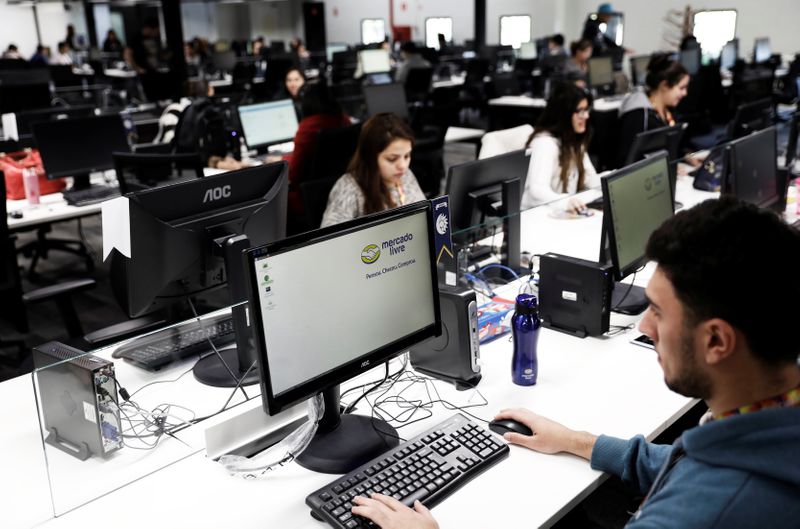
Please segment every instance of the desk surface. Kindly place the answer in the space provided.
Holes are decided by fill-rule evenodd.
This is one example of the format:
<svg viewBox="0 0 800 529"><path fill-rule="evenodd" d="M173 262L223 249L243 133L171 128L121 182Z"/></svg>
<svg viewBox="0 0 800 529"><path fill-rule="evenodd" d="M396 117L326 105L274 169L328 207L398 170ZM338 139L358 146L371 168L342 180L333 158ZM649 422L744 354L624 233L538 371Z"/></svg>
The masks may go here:
<svg viewBox="0 0 800 529"><path fill-rule="evenodd" d="M532 107L533 108L545 108L547 103L546 99L537 97L533 97L521 95L508 95L488 100L488 105L499 106ZM594 100L593 110L601 112L608 111L617 111L621 105L621 99L617 98L598 98Z"/></svg>
<svg viewBox="0 0 800 529"><path fill-rule="evenodd" d="M277 527L318 529L326 526L310 518L304 497L331 480L332 476L312 473L294 464L271 472L264 480L245 480L229 476L201 451L181 457L173 464L53 520L47 478L30 376L0 383L0 418L4 425L3 446L5 454L15 454L0 483L0 498L14 506L11 526L75 527L113 516L115 527L167 526L264 528ZM539 345L540 379L535 387L517 387L510 382L511 344L506 336L481 346L483 379L478 388L489 404L468 411L489 420L500 408L525 406L574 428L624 437L642 433L653 439L695 403L666 389L655 352L629 343L638 333L634 330L612 337L579 339L543 328ZM570 455L549 456L512 446L510 457L480 476L433 509L441 527L519 527L524 519L526 528L551 525L603 481L602 473L591 470L585 461ZM597 255L601 215L581 220L557 220L548 215L547 206L523 213L523 250L554 251L590 258ZM399 429L406 439L455 413L436 405L433 418ZM480 399L473 391L458 392L443 383L435 383L443 398L462 406ZM694 191L687 179L678 183L678 198L688 206L713 195ZM147 374L117 360L117 378L134 377L141 383ZM612 315L612 324L624 325L638 321L635 317ZM406 398L425 398L423 388L412 388ZM166 440L158 450L174 450L175 440ZM366 375L370 380L383 377L378 371ZM195 383L188 375L182 384ZM646 279L641 273L637 284Z"/></svg>

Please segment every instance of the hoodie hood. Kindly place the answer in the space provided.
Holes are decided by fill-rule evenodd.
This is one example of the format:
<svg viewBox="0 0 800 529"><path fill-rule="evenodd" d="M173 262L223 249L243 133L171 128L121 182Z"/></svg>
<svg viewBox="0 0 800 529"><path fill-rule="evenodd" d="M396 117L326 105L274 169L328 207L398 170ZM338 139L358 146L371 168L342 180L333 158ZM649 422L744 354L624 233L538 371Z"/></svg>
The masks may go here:
<svg viewBox="0 0 800 529"><path fill-rule="evenodd" d="M619 116L631 111L641 109L648 110L652 110L653 107L645 92L641 90L630 94L624 98L619 109Z"/></svg>
<svg viewBox="0 0 800 529"><path fill-rule="evenodd" d="M800 485L800 408L796 407L767 409L714 421L687 431L682 436L684 448L688 456L710 465L738 469L765 477L790 483L796 486Z"/></svg>

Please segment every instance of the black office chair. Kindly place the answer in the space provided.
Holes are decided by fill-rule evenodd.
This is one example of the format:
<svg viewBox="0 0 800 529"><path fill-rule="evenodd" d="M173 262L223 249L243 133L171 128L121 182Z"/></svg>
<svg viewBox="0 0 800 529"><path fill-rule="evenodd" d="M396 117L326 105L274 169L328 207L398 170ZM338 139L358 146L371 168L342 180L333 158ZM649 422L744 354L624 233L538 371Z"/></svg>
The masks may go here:
<svg viewBox="0 0 800 529"><path fill-rule="evenodd" d="M204 165L199 153L193 153L137 153L116 152L112 154L121 194L154 187L167 182L190 178L202 178Z"/></svg>
<svg viewBox="0 0 800 529"><path fill-rule="evenodd" d="M431 88L433 73L433 68L429 67L411 68L404 83L406 98L409 103L426 103Z"/></svg>
<svg viewBox="0 0 800 529"><path fill-rule="evenodd" d="M301 181L323 180L342 176L346 171L348 165L358 145L358 139L361 131L362 123L357 123L346 127L322 130L318 133L316 147L307 166L306 172Z"/></svg>
<svg viewBox="0 0 800 529"><path fill-rule="evenodd" d="M57 87L68 87L81 86L83 78L73 72L73 65L48 65L48 67L53 84Z"/></svg>
<svg viewBox="0 0 800 529"><path fill-rule="evenodd" d="M315 229L320 227L323 215L326 208L330 192L339 177L314 180L300 183L300 189L301 197L305 211L309 229Z"/></svg>

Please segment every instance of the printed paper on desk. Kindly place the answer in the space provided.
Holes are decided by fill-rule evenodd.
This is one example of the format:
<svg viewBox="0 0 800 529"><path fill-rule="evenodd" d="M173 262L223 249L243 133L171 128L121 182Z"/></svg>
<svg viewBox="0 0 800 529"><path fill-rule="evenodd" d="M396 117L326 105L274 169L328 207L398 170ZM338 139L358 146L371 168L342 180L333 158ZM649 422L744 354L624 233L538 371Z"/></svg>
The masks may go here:
<svg viewBox="0 0 800 529"><path fill-rule="evenodd" d="M18 141L19 139L18 135L17 122L15 113L6 113L2 115L2 126L4 137L7 140L11 139L12 140Z"/></svg>
<svg viewBox="0 0 800 529"><path fill-rule="evenodd" d="M112 249L116 248L124 256L131 258L131 245L130 222L129 201L127 197L118 197L102 203L102 225L103 247L103 261L106 260Z"/></svg>

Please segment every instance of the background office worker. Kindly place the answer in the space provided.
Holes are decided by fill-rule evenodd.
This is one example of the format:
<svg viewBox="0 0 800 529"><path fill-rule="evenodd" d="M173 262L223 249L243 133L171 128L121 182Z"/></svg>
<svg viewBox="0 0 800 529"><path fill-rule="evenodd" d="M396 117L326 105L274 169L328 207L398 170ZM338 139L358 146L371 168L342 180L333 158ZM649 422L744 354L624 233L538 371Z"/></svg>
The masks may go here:
<svg viewBox="0 0 800 529"><path fill-rule="evenodd" d="M652 234L645 253L658 264L646 290L651 303L639 327L653 339L667 387L685 396L703 399L710 408L699 426L688 430L670 446L647 443L642 435L626 440L575 431L525 409L503 410L497 418L512 418L528 425L535 435L506 434L506 440L547 454L568 452L589 459L592 467L621 477L647 495L627 527L735 528L766 527L796 527L800 516L800 460L797 456L800 445L800 345L794 333L796 312L783 309L774 296L777 291L790 300L800 295L800 278L795 269L800 256L800 233L771 213L729 198L707 201L691 209L678 213ZM354 513L370 517L385 528L437 527L426 511L417 507L417 512L381 500L357 498ZM758 283L746 288L735 288L744 270L761 272Z"/></svg>
<svg viewBox="0 0 800 529"><path fill-rule="evenodd" d="M630 147L636 135L641 132L676 124L671 110L686 96L690 77L687 71L679 62L671 60L669 54L658 54L652 56L648 64L644 92L635 92L627 96L621 104L619 112L620 122L618 161L620 167L624 162Z"/></svg>
<svg viewBox="0 0 800 529"><path fill-rule="evenodd" d="M549 98L545 109L535 126L534 132L528 140L528 144L531 149L531 157L524 191L522 196L521 207L525 209L541 204L568 197L584 189L599 186L600 180L588 155L588 146L591 139L591 125L589 119L592 100L589 92L570 83L565 83L557 88ZM565 201L565 207L568 211L577 212L585 209L585 204L574 196Z"/></svg>
<svg viewBox="0 0 800 529"><path fill-rule="evenodd" d="M357 149L349 165L347 173L337 180L329 195L328 202L321 225L328 226L356 218L362 215L381 211L426 199L416 178L409 168L414 138L412 131L400 117L391 113L381 113L373 116L363 124Z"/></svg>

